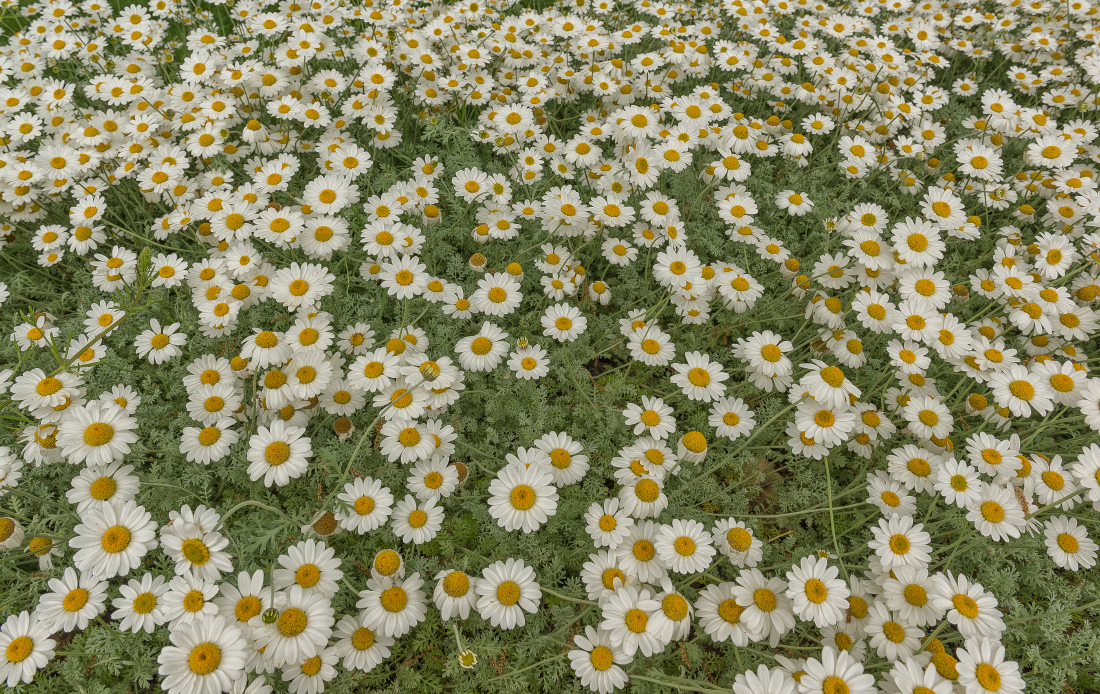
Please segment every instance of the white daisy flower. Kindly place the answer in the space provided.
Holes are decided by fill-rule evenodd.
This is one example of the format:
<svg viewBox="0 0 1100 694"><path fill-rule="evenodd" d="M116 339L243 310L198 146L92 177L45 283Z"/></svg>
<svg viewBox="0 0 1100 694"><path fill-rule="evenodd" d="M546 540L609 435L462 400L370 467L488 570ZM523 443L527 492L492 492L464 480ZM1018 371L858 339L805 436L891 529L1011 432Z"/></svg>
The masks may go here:
<svg viewBox="0 0 1100 694"><path fill-rule="evenodd" d="M568 652L570 665L583 686L601 694L608 694L627 685L629 680L621 666L629 664L632 658L619 649L613 646L611 636L606 632L586 625L584 636L578 635L574 636L574 642L577 648Z"/></svg>
<svg viewBox="0 0 1100 694"><path fill-rule="evenodd" d="M307 594L299 585L293 585L286 591L276 593L273 607L279 614L275 622L267 623L262 614L252 618L248 624L252 629L253 646L263 650L263 660L274 667L282 667L286 664L300 661L318 654L327 644L335 621L333 609L326 597L318 592Z"/></svg>
<svg viewBox="0 0 1100 694"><path fill-rule="evenodd" d="M838 578L839 569L829 564L825 558L806 556L786 574L789 585L786 595L793 602L793 609L800 619L814 622L819 629L839 623L843 618L850 592L844 580Z"/></svg>
<svg viewBox="0 0 1100 694"><path fill-rule="evenodd" d="M437 505L437 499L431 498L418 504L416 498L411 495L407 495L394 506L392 525L393 532L405 543L422 544L430 541L439 533L444 517L444 509Z"/></svg>
<svg viewBox="0 0 1100 694"><path fill-rule="evenodd" d="M505 561L499 561L486 567L482 573L482 577L475 582L475 590L478 597L476 606L479 614L493 626L507 630L523 626L525 622L524 612L533 613L537 612L542 593L536 581L536 573L521 560L510 558Z"/></svg>
<svg viewBox="0 0 1100 694"><path fill-rule="evenodd" d="M288 547L286 553L278 556L278 563L281 568L276 568L273 573L273 579L276 590L281 590L293 585L299 585L306 594L317 592L330 599L339 591L339 582L344 574L340 569L341 561L335 554L335 549L317 540L308 539Z"/></svg>
<svg viewBox="0 0 1100 694"><path fill-rule="evenodd" d="M698 521L674 519L671 524L661 526L655 545L659 558L668 569L678 574L691 574L703 572L709 568L715 552L711 538L704 525Z"/></svg>
<svg viewBox="0 0 1100 694"><path fill-rule="evenodd" d="M631 658L638 650L646 657L662 651L665 645L658 639L650 622L651 615L660 610L660 603L653 599L648 589L631 586L620 586L606 594L601 600L602 620L599 625L599 629L609 634L613 646L619 648Z"/></svg>
<svg viewBox="0 0 1100 694"><path fill-rule="evenodd" d="M74 564L79 571L108 579L117 576L124 576L139 565L143 556L156 546L155 535L157 525L146 510L132 501L108 502L98 509L89 509L82 517L82 522L74 528L75 536L69 540L69 546L77 551L74 557Z"/></svg>
<svg viewBox="0 0 1100 694"><path fill-rule="evenodd" d="M456 616L463 620L467 619L471 610L475 605L477 596L469 576L462 571L444 569L435 575L436 584L433 594L433 601L441 613L442 618L445 622Z"/></svg>
<svg viewBox="0 0 1100 694"><path fill-rule="evenodd" d="M311 439L305 436L305 429L288 425L281 420L276 420L269 426L260 426L256 434L250 437L247 458L249 462L248 473L253 482L263 478L265 487L284 486L304 473L308 465L308 459L312 454Z"/></svg>
<svg viewBox="0 0 1100 694"><path fill-rule="evenodd" d="M729 518L718 520L711 532L714 545L736 566L753 568L761 560L763 552L763 544L743 522Z"/></svg>
<svg viewBox="0 0 1100 694"><path fill-rule="evenodd" d="M50 630L67 632L86 629L90 621L104 611L107 592L107 583L87 574L78 575L76 571L70 567L65 570L62 578L48 580L49 591L40 597L37 612L40 622Z"/></svg>
<svg viewBox="0 0 1100 694"><path fill-rule="evenodd" d="M495 518L500 526L509 532L519 529L526 533L535 531L557 512L558 494L553 485L553 478L547 466L535 465L524 467L513 463L502 468L489 486L490 499L488 503L490 515Z"/></svg>
<svg viewBox="0 0 1100 694"><path fill-rule="evenodd" d="M386 523L392 513L393 497L389 489L383 486L381 482L370 477L358 477L352 482L345 484L344 489L336 498L343 504L338 505L334 515L342 528L361 535L371 531Z"/></svg>
<svg viewBox="0 0 1100 694"><path fill-rule="evenodd" d="M114 608L112 619L119 621L119 630L130 631L135 634L141 631L152 634L156 628L166 621L163 604L161 598L168 589L168 585L162 576L155 577L147 573L142 576L141 580L131 579L125 584L119 586L120 597L114 599L111 604Z"/></svg>
<svg viewBox="0 0 1100 694"><path fill-rule="evenodd" d="M596 548L605 547L614 549L624 542L634 524L634 520L625 510L620 508L619 500L615 498L606 499L601 503L593 502L585 514L586 528L594 543Z"/></svg>
<svg viewBox="0 0 1100 694"><path fill-rule="evenodd" d="M224 692L230 690L234 682L243 678L249 648L244 636L238 628L225 622L220 616L213 616L168 632L171 645L164 647L158 656L159 670L162 688L171 694L197 692Z"/></svg>
<svg viewBox="0 0 1100 694"><path fill-rule="evenodd" d="M366 673L372 670L390 656L390 648L394 643L394 639L376 633L365 624L364 615L346 615L337 623L335 633L338 640L333 647L338 658L342 658L342 665L347 670L358 670Z"/></svg>

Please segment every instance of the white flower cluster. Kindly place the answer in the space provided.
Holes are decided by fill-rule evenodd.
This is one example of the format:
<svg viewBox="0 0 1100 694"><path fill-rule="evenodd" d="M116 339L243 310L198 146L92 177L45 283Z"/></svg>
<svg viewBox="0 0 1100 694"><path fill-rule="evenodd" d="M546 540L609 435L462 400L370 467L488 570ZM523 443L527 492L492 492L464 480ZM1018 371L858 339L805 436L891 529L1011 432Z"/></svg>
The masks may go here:
<svg viewBox="0 0 1100 694"><path fill-rule="evenodd" d="M48 312L20 317L11 335L20 365L0 373L0 392L26 422L16 451L0 446L0 496L33 467L64 463L79 467L64 498L80 517L66 543L26 535L17 518L0 517L0 549L33 553L53 576L36 609L10 616L0 629L0 677L10 687L31 681L56 653L51 634L86 628L109 607L116 630L169 634L158 659L162 688L174 694L266 694L275 671L295 694L320 692L341 668L369 672L428 614L426 582L392 547L377 553L353 614L337 615L331 599L347 585L334 542L340 531L366 535L387 525L411 552L440 533L449 499L474 472L453 458L459 433L441 417L462 398L467 373L500 372L527 382L544 378L599 313L620 316L616 348L678 390L679 412L657 395L622 405L635 441L601 462L565 431L549 432L509 455L488 484L488 512L505 532L535 533L557 513L560 491L597 470L614 482L615 496L591 503L584 520L595 548L579 575L600 616L567 654L580 683L602 694L627 686L632 659L659 654L697 629L716 643L777 645L803 621L821 632L821 655L737 674L735 694L1021 693L1025 683L1001 643L1006 626L994 594L955 571L916 515L918 494L964 511L972 533L998 542L1042 532L1052 562L1069 571L1094 567L1098 547L1072 513L1087 502L1100 510L1100 445L1084 446L1073 463L1028 448L1044 428L1071 421L1100 432L1100 379L1090 376L1088 346L1099 328L1100 179L1100 25L1090 0L968 3L870 0L844 5L788 0L675 3L584 0L536 10L505 2L216 2L218 14L168 0L116 9L98 0L46 0L18 7L23 24L0 51L0 248L28 241L41 268L81 268L103 297L84 311L83 331L66 333ZM143 482L127 457L139 442L141 393L121 384L92 397L85 384L145 292L158 292L192 313L203 340L223 340L229 355L193 349L179 321L151 319L132 344L136 360L158 366L185 359L188 418L177 450L194 465L246 465L251 481L282 488L309 471L321 412L353 456L379 423L377 456L409 470L403 499L372 476L343 476L274 570L233 564L228 515L200 505L157 520L138 500ZM699 402L716 437L746 444L788 412L780 444L828 469L830 453L868 460L867 501L880 510L859 576L836 554L807 555L776 570L758 570L765 545L743 520L671 518L669 494L709 461L706 433L678 428ZM444 621L481 618L500 630L521 628L551 590L521 558L504 558L471 575L453 568L435 574L431 601ZM852 186L885 181L912 217L867 200L823 222L831 247L795 256L779 228L803 224L823 202L791 188L763 194L750 176L772 160ZM407 315L379 337L368 323L344 323L330 300L349 262L375 295L437 312L442 321L480 321L452 345L435 344ZM421 130L470 109L472 139L505 163L501 172L448 168L431 145L398 160L410 107ZM428 256L448 218L472 212L470 282L431 273ZM675 344L673 332L707 324L720 311L770 327L736 336L731 358ZM611 314L616 279L637 270L652 305ZM508 335L524 312L525 287L549 348ZM729 247L701 244L690 227L709 211L726 226ZM696 201L667 195L670 178L698 176L705 187ZM255 326L249 312L269 301L283 306L288 324ZM1004 90L956 68L991 65L1009 65ZM762 426L742 385L784 406ZM381 159L402 164L397 183L374 189ZM723 558L739 570L735 581L720 581L708 572ZM146 555L169 557L174 575L153 575ZM862 665L872 654L890 663L878 681ZM23 368L37 354L57 357L58 369ZM936 637L945 628L963 640L953 656ZM734 109L766 102L776 115L757 118ZM958 263L971 243L985 241L990 252ZM948 121L961 113L962 136L948 140ZM356 441L352 417L374 415ZM689 601L684 578L706 582ZM794 318L801 327L784 337L778 325ZM732 247L741 264L713 258Z"/></svg>

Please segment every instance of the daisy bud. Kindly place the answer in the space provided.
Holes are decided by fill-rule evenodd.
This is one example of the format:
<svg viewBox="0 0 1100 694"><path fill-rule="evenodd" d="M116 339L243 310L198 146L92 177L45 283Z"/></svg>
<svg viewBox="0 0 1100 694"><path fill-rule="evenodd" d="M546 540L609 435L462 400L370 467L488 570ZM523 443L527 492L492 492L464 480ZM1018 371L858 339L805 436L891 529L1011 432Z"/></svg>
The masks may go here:
<svg viewBox="0 0 1100 694"><path fill-rule="evenodd" d="M459 664L466 669L472 669L477 664L478 660L477 655L472 650L466 649L461 652L458 657Z"/></svg>
<svg viewBox="0 0 1100 694"><path fill-rule="evenodd" d="M273 607L271 607L264 611L262 615L262 621L266 624L274 624L278 620L279 616L279 611Z"/></svg>
<svg viewBox="0 0 1100 694"><path fill-rule="evenodd" d="M434 382L440 375L440 367L433 361L425 361L421 366L419 370L420 373L427 382Z"/></svg>

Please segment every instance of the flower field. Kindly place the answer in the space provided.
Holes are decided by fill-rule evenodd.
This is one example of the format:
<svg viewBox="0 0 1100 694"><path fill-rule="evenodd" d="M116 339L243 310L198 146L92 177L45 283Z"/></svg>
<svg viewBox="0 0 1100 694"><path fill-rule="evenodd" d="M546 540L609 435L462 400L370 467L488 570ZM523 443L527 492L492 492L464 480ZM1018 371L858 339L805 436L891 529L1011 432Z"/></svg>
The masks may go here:
<svg viewBox="0 0 1100 694"><path fill-rule="evenodd" d="M1100 7L1087 0L862 0L845 4L796 0L540 0L4 1L0 18L0 682L17 692L101 694L671 692L759 694L1081 694L1100 690L1100 375Z"/></svg>

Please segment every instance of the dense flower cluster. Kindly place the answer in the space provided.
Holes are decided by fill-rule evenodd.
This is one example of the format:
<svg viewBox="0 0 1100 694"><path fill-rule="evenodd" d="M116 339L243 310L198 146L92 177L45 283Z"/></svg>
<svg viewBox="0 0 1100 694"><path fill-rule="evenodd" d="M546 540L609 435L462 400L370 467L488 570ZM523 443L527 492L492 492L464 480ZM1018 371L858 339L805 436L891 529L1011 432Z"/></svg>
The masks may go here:
<svg viewBox="0 0 1100 694"><path fill-rule="evenodd" d="M52 508L0 518L0 549L33 555L50 579L34 610L11 615L0 629L0 680L29 684L56 654L55 636L110 617L109 629L168 634L158 659L160 686L172 694L265 693L281 680L293 693L318 693L343 670L368 672L390 657L391 648L437 610L442 621L480 618L497 630L521 629L555 591L519 556L429 576L406 571L405 558L436 538L469 478L485 479L487 513L505 533L536 534L555 516L566 490L597 474L610 492L587 502L584 522L593 547L578 577L599 617L571 637L567 657L582 686L607 694L629 683L633 664L695 634L716 644L777 646L801 624L817 629L821 651L736 674L736 694L1018 694L1026 684L1001 642L1007 626L994 593L948 566L966 540L1038 537L1059 569L1092 569L1099 548L1078 516L1100 506L1100 386L1088 366L1100 316L1100 145L1100 14L1087 0L969 3L871 0L842 6L798 0L674 3L583 0L537 10L506 2L227 2L194 8L172 0L115 8L97 0L26 3L0 54L0 207L7 255L32 246L40 272L80 271L99 296L75 322L22 305L6 319L17 364L0 372L3 407L24 423L0 453L0 497L21 499L20 478L66 464L72 476L57 505L80 519L37 536ZM187 504L159 518L142 504L143 392L123 383L97 393L89 385L114 369L109 349L158 368L185 363L186 425L174 447L193 466L245 467L253 486L277 491L308 474L322 428L346 450L314 514L269 566L234 562L232 511ZM751 521L721 514L706 524L671 504L669 495L717 469L713 447L738 454L762 434L828 473L831 455L864 461L866 502L878 511L862 553L846 560L838 546L759 569L765 545ZM518 382L556 381L551 362L591 335L597 316L618 317L609 341L631 371L649 374L667 389L618 406L633 442L598 460L578 435L546 429L493 460L457 460L459 401L472 374L501 373ZM846 193L870 179L889 187L890 199L839 198L839 214L817 220L822 197L749 179L771 160L833 180ZM398 540L372 557L354 612L337 613L333 596L351 589L338 535L386 532ZM502 166L459 168L413 137L461 113L465 136ZM347 321L332 295L352 280L400 310L386 326ZM451 219L470 218L470 257L443 267L427 258ZM967 532L948 547L916 509L927 498L965 518ZM1031 446L1044 429L1071 424L1084 431L1068 459ZM406 472L404 490L350 468L360 452ZM722 354L694 337L731 318L741 327ZM668 181L697 176L705 188L696 200L674 198ZM729 243L698 242L697 219L717 218ZM458 338L440 344L412 312L446 321ZM799 248L781 230L813 228L827 247ZM637 302L621 304L618 280L644 283ZM954 65L999 69L996 87ZM273 324L254 317L276 303L284 312ZM734 581L714 578L720 562L736 568ZM122 345L120 326L148 326ZM833 517L832 481L819 509ZM478 659L459 644L463 668Z"/></svg>

